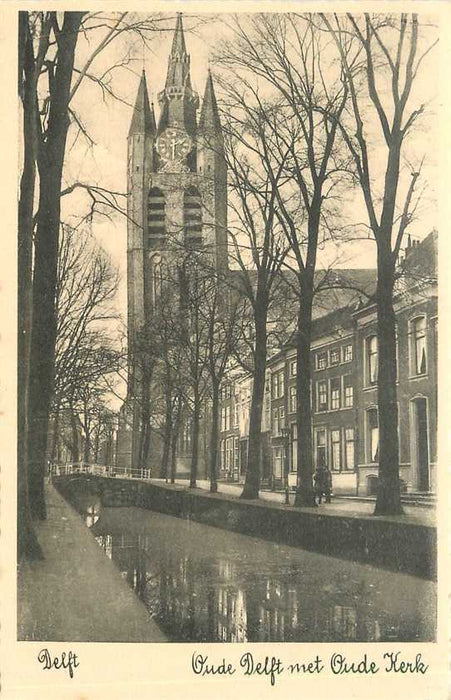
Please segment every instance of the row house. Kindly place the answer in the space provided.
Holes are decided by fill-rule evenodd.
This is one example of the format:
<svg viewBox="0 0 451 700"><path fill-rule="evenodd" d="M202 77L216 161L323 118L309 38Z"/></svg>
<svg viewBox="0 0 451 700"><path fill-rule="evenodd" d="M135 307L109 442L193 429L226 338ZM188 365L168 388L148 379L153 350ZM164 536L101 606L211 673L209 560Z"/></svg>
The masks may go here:
<svg viewBox="0 0 451 700"><path fill-rule="evenodd" d="M333 489L335 493L355 493L357 484L357 459L356 450L357 432L356 357L357 353L353 319L351 310L344 308L314 322L311 356L313 445L315 466L329 466L332 473Z"/></svg>
<svg viewBox="0 0 451 700"><path fill-rule="evenodd" d="M227 377L226 381L222 383L220 391L220 433L221 437L219 447L219 458L220 478L225 478L234 481L238 481L240 474L240 436L243 441L245 432L243 422L240 423L240 416L242 400L239 391L239 383L237 379L232 376Z"/></svg>
<svg viewBox="0 0 451 700"><path fill-rule="evenodd" d="M436 276L436 257L437 235L434 231L418 246L411 246L406 250L411 266L419 274L411 276L410 284L398 289L394 302L396 321L397 365L396 372L397 386L399 452L401 487L406 491L436 491L437 443L438 302ZM358 430L361 437L358 449L358 459L359 465L357 490L359 494L375 494L377 486L379 430L377 400L378 370L378 347L376 309L373 303L355 312L356 337L359 350L357 376L359 397Z"/></svg>
<svg viewBox="0 0 451 700"><path fill-rule="evenodd" d="M355 382L355 342L351 310L341 309L314 322L311 355L311 368L312 378L311 391L314 459L316 466L328 465L332 471L335 492L355 492L357 480L356 475L355 427L356 423ZM296 388L297 372L296 347L288 347L269 360L267 370L268 403L267 412L271 420L272 484L277 487L282 485L287 473L289 487L295 487L297 475L297 411L298 401Z"/></svg>
<svg viewBox="0 0 451 700"><path fill-rule="evenodd" d="M249 435L250 408L253 384L252 377L248 374L240 374L232 373L221 386L219 462L219 469L220 477L233 481L243 481L246 473ZM271 479L272 468L271 451L271 430L270 409L271 397L269 380L266 381L264 400L264 407L262 417L262 479L268 483Z"/></svg>
<svg viewBox="0 0 451 700"><path fill-rule="evenodd" d="M327 465L331 471L334 494L374 495L377 487L379 434L377 400L378 352L376 305L371 301L338 309L313 321L311 351L311 393L313 457L315 466ZM397 383L401 487L409 491L434 491L436 486L437 438L437 303L436 258L437 235L434 231L419 245L408 244L406 252L410 272L398 285L394 299L397 328ZM295 486L297 475L297 444L296 347L288 345L268 360L262 420L262 482L276 488L284 485L286 476L291 487ZM228 477L233 462L233 478L243 481L246 467L249 411L253 380L248 375L238 378L222 401L224 416L221 426L221 473Z"/></svg>

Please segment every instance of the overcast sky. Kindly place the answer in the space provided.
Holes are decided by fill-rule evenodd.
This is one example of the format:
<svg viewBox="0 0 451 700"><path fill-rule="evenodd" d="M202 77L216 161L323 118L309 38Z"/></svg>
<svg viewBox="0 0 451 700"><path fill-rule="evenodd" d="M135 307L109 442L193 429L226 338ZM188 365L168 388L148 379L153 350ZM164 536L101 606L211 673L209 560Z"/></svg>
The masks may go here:
<svg viewBox="0 0 451 700"><path fill-rule="evenodd" d="M85 81L73 104L95 144L91 149L80 136L76 142L70 141L65 173L67 184L74 180L93 182L119 192L126 192L126 163L127 135L142 68L145 67L150 95L158 115L157 93L163 89L172 38L172 30L153 37L150 48L144 48L140 39L133 42L119 40L110 50L99 56L93 66L93 73L99 74L129 51L133 60L125 68L114 71L111 85L127 104L110 98L103 100L101 92L93 82ZM228 35L223 23L229 19L227 15L203 16L203 22L185 13L184 20L187 49L191 56L191 76L194 89L203 95L209 59L213 59L217 44ZM410 232L422 239L436 224L436 119L432 113L425 128L416 136L419 152L426 152L428 160L424 173L428 187L425 193L420 220L410 228ZM122 313L126 313L126 223L123 217L117 216L112 220L95 220L91 231L120 267L122 280L118 304ZM375 265L375 243L371 240L367 242L358 242L348 249L342 264L351 267L371 267ZM421 101L435 98L437 66L436 60L433 56L425 65L423 80L415 87L421 94ZM72 195L63 201L63 219L74 222L86 210L87 200L79 195ZM79 45L78 65L82 64L83 55L90 48L86 45ZM358 193L353 193L348 206L357 207ZM168 15L167 28L173 28L175 17ZM363 208L358 216L367 220ZM214 75L216 69L212 60L211 67ZM328 263L327 256L322 261Z"/></svg>

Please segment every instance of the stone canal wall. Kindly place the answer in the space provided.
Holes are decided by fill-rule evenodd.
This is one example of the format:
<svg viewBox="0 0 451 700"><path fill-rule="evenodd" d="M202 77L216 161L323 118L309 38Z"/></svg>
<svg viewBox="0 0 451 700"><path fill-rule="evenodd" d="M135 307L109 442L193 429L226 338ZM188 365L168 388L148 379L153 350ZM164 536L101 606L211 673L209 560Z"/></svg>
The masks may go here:
<svg viewBox="0 0 451 700"><path fill-rule="evenodd" d="M367 563L434 580L436 576L436 531L434 527L405 521L400 517L349 516L327 513L323 511L289 507L266 501L247 501L223 494L213 494L196 490L190 491L178 486L136 481L130 479L106 478L87 475L54 477L54 484L70 503L71 489L82 488L99 494L101 503L104 507L135 506L170 515L194 520L200 523L325 554Z"/></svg>

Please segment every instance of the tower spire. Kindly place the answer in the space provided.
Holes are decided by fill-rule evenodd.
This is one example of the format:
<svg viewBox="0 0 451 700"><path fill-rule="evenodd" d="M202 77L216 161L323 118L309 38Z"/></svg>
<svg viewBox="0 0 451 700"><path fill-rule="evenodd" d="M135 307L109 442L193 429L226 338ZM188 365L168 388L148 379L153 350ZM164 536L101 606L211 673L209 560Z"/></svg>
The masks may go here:
<svg viewBox="0 0 451 700"><path fill-rule="evenodd" d="M156 130L155 119L153 112L150 108L145 70L143 69L137 95L129 131L129 136L139 133L149 135L155 135Z"/></svg>
<svg viewBox="0 0 451 700"><path fill-rule="evenodd" d="M186 50L183 26L182 13L177 13L176 24L173 37L171 51L169 55L166 81L164 90L158 94L158 101L160 105L160 117L157 131L159 135L168 127L182 128L190 135L194 137L196 130L196 112L198 105L198 95L192 88L190 76L190 57Z"/></svg>
<svg viewBox="0 0 451 700"><path fill-rule="evenodd" d="M166 80L166 88L171 87L183 88L186 87L191 89L190 70L190 57L186 50L183 26L182 13L177 13L176 27L174 33L171 51L169 56L167 77Z"/></svg>
<svg viewBox="0 0 451 700"><path fill-rule="evenodd" d="M182 55L187 53L186 48L183 29L182 12L177 13L176 25L173 40L171 51L171 56Z"/></svg>
<svg viewBox="0 0 451 700"><path fill-rule="evenodd" d="M202 105L198 128L200 130L213 132L215 134L222 134L218 107L214 89L212 74L209 67L208 71L203 102Z"/></svg>

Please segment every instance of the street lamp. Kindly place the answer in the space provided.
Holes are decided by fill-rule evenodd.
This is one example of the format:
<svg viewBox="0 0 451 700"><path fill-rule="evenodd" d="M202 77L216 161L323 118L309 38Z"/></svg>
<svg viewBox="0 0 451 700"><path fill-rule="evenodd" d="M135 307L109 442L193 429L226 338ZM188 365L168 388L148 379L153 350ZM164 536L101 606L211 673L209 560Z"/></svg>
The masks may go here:
<svg viewBox="0 0 451 700"><path fill-rule="evenodd" d="M284 450L284 478L285 500L285 504L289 506L289 484L288 482L289 464L288 460L289 444L290 428L288 427L281 428L281 432L283 440Z"/></svg>

